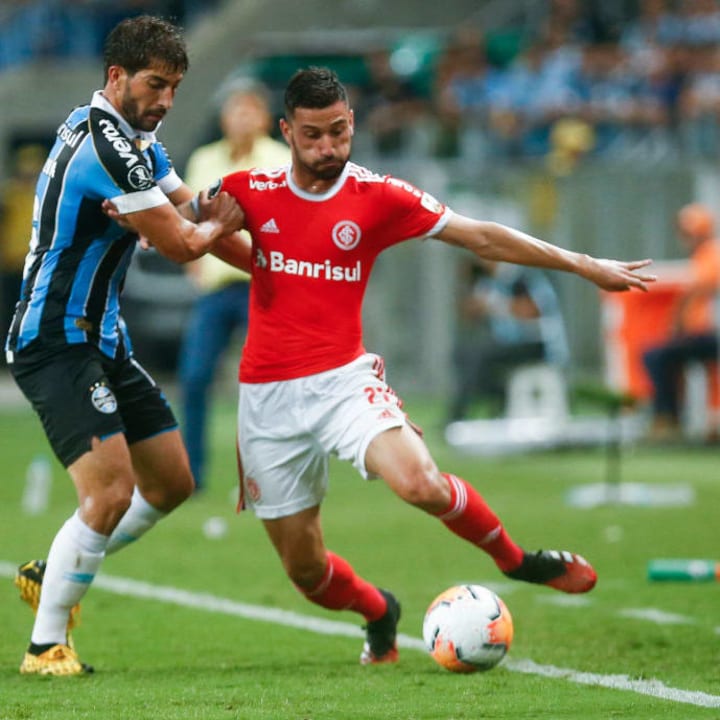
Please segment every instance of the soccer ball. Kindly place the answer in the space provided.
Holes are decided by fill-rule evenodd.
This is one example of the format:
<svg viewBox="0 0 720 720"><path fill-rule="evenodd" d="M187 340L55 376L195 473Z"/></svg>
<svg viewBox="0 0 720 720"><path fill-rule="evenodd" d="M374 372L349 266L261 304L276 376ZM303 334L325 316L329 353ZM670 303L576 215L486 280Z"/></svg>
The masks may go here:
<svg viewBox="0 0 720 720"><path fill-rule="evenodd" d="M464 673L489 670L501 661L510 647L513 636L513 624L511 615L503 601L492 591L481 585L468 584L450 587L433 600L425 615L423 625L423 637L427 650L437 663L450 671Z"/></svg>

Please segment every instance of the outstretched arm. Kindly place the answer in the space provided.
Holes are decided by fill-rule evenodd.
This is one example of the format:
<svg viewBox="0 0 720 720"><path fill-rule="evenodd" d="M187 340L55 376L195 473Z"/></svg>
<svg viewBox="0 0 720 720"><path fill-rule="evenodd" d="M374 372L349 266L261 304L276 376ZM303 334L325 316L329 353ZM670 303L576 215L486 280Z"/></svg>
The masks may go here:
<svg viewBox="0 0 720 720"><path fill-rule="evenodd" d="M588 280L605 291L622 291L634 288L647 292L647 284L655 280L656 276L639 271L650 264L651 260L622 261L609 259L601 259L564 249L498 223L481 221L453 214L445 227L436 237L446 243L466 248L481 258L574 273Z"/></svg>

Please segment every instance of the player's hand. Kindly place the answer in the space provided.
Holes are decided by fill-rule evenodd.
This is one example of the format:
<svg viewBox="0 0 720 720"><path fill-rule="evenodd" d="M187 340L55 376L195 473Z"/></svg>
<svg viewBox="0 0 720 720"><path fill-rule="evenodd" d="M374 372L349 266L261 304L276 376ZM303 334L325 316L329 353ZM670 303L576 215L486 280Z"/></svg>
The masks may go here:
<svg viewBox="0 0 720 720"><path fill-rule="evenodd" d="M223 235L229 235L238 230L242 229L244 225L244 212L235 199L226 192L215 192L211 189L200 192L198 203L199 217L201 221L212 220L222 225L224 229Z"/></svg>
<svg viewBox="0 0 720 720"><path fill-rule="evenodd" d="M110 199L104 199L101 206L104 215L105 214L124 229L135 233L135 229L129 219L128 215L121 215L115 204Z"/></svg>
<svg viewBox="0 0 720 720"><path fill-rule="evenodd" d="M583 275L603 290L614 292L630 290L634 288L645 292L649 291L648 284L656 281L657 275L641 272L643 268L651 264L652 260L648 259L633 261L622 261L607 259L590 258L590 263Z"/></svg>
<svg viewBox="0 0 720 720"><path fill-rule="evenodd" d="M107 198L102 202L102 211L111 219L124 229L130 232L138 233L130 221L128 215L124 215L120 214L115 204ZM138 239L139 246L143 250L148 250L152 247L152 243L144 236L140 235Z"/></svg>

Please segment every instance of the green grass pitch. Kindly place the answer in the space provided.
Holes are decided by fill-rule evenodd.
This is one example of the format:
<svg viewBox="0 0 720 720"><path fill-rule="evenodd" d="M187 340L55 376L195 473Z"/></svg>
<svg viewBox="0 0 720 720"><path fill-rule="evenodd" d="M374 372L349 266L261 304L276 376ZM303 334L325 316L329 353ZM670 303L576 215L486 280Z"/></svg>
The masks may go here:
<svg viewBox="0 0 720 720"><path fill-rule="evenodd" d="M290 586L258 522L250 515L233 513L235 408L230 400L217 405L213 418L213 466L209 492L186 503L137 545L107 559L97 583L83 601L82 623L74 635L81 659L96 666L95 675L78 678L22 677L17 671L31 628L31 613L18 599L10 577L12 565L44 555L58 527L75 507L70 481L54 459L51 507L41 516L28 517L21 509L25 470L34 455L48 450L37 420L26 408L0 408L0 569L0 720L134 719L411 720L606 718L720 718L720 583L651 583L645 578L648 559L662 557L720 557L720 466L717 449L629 448L622 464L626 482L691 485L697 500L688 507L660 508L608 505L579 511L564 501L570 487L604 480L603 449L490 459L459 456L446 446L436 426L441 412L430 403L407 402L407 409L426 426L427 440L441 468L466 477L485 495L516 540L528 548L573 549L591 560L600 574L597 589L583 598L565 596L548 589L506 581L488 557L448 533L437 521L401 503L380 483L364 483L349 465L334 463L323 515L327 543L370 581L393 590L403 603L401 662L394 666L362 667L357 663L361 646L360 619L352 613L329 613L308 603ZM487 583L504 598L515 620L515 641L504 663L488 673L456 676L438 667L417 645L425 607L441 590L459 582ZM227 534L213 540L202 531L211 516L226 520ZM342 623L323 632L287 624L283 618L302 626L305 618Z"/></svg>

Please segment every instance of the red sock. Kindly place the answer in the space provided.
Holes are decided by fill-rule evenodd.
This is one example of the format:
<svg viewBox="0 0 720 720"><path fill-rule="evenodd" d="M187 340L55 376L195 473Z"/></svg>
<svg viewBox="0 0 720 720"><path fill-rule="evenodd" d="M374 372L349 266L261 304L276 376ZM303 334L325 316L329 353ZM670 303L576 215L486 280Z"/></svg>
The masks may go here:
<svg viewBox="0 0 720 720"><path fill-rule="evenodd" d="M479 547L489 554L502 571L511 570L519 566L523 558L523 550L513 542L503 527L500 521L478 492L464 480L448 473L441 474L447 480L451 491L451 501L447 509L436 515L452 532Z"/></svg>
<svg viewBox="0 0 720 720"><path fill-rule="evenodd" d="M356 575L351 565L346 560L328 550L327 555L327 566L323 577L318 585L310 590L299 589L310 601L328 609L337 610L350 610L360 613L369 622L377 620L385 614L387 607L386 600L377 588Z"/></svg>

